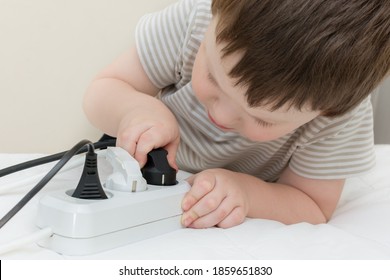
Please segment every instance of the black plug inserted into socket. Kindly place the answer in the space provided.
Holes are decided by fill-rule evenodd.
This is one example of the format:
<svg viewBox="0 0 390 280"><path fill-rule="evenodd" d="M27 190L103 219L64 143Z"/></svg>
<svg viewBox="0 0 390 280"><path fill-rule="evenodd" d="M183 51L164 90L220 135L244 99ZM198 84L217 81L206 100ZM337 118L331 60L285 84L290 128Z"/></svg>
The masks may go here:
<svg viewBox="0 0 390 280"><path fill-rule="evenodd" d="M161 185L166 186L173 185L177 184L176 177L176 170L170 166L168 162L167 157L168 152L164 148L155 149L148 153L147 158L147 162L141 170L143 176L148 184L155 185Z"/></svg>

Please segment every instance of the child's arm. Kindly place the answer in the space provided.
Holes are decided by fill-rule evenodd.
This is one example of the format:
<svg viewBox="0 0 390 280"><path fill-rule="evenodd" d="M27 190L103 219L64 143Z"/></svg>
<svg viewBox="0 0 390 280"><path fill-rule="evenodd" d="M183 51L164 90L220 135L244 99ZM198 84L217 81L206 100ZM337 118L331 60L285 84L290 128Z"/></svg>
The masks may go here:
<svg viewBox="0 0 390 280"><path fill-rule="evenodd" d="M183 200L182 206L184 211L182 219L183 225L198 228L210 227L215 225L225 228L240 224L244 221L245 217L260 218L275 220L287 224L302 222L308 222L313 224L324 223L330 219L337 205L345 180L317 180L304 178L294 173L287 167L277 183L268 183L250 175L222 169L213 169L207 170L193 176L189 180L192 187Z"/></svg>
<svg viewBox="0 0 390 280"><path fill-rule="evenodd" d="M146 154L154 148L163 147L168 151L168 160L172 167L176 168L175 157L177 148L179 141L179 132L178 125L174 116L168 108L154 96L158 95L159 89L154 86L146 74L142 66L135 47L120 57L100 73L91 84L87 90L84 100L84 110L91 123L106 133L117 137L117 145L123 147L133 156L138 160L141 166L146 162Z"/></svg>

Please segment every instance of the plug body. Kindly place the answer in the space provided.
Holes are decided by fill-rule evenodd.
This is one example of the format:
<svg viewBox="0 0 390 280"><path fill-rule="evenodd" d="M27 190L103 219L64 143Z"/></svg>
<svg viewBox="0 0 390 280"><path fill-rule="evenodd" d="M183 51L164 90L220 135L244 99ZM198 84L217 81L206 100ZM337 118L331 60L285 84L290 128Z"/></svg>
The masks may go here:
<svg viewBox="0 0 390 280"><path fill-rule="evenodd" d="M100 181L97 165L97 154L93 150L89 150L86 154L85 160L84 167L79 183L72 195L72 197L83 199L107 199L107 195L104 191Z"/></svg>
<svg viewBox="0 0 390 280"><path fill-rule="evenodd" d="M108 147L106 153L106 158L108 162L109 162L113 169L112 173L107 179L105 185L108 189L127 192L132 192L145 191L147 188L147 184L146 180L142 176L139 164L128 152L123 149L119 147Z"/></svg>
<svg viewBox="0 0 390 280"><path fill-rule="evenodd" d="M148 184L154 185L169 186L177 184L176 177L176 170L169 165L167 158L167 153L166 149L159 148L155 149L148 153L147 158L147 162L141 170L143 176Z"/></svg>

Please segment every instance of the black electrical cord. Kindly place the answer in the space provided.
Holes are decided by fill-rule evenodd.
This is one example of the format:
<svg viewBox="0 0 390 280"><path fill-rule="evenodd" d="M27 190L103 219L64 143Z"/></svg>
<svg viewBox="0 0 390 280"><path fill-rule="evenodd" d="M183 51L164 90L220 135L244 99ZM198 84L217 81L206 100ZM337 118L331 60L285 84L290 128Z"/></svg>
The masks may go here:
<svg viewBox="0 0 390 280"><path fill-rule="evenodd" d="M32 197L33 197L50 181L67 162L75 155L89 148L84 146L93 143L88 140L83 140L78 143L71 149L68 151L63 153L63 155L60 160L33 188L0 220L0 229L18 212L30 201Z"/></svg>
<svg viewBox="0 0 390 280"><path fill-rule="evenodd" d="M68 151L58 153L29 161L28 161L8 167L4 168L5 169L0 170L0 177L1 177L33 167L40 165L41 165L61 159ZM108 138L103 137L97 142L93 143L94 148L97 149L102 149L106 148L110 146L115 146L116 140L115 138L107 137ZM87 147L83 147L75 154L78 154L83 153L87 151Z"/></svg>

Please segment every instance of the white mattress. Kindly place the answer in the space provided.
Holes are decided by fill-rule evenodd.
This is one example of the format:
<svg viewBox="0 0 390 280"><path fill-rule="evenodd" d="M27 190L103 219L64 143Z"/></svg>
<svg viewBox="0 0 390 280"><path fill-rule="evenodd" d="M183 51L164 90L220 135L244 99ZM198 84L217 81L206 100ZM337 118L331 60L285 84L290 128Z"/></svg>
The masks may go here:
<svg viewBox="0 0 390 280"><path fill-rule="evenodd" d="M201 260L212 259L317 259L321 260L330 259L390 259L390 145L376 145L377 163L375 170L365 175L347 180L340 203L331 221L327 224L313 225L302 223L288 226L275 221L256 219L248 219L241 225L228 229L213 228L207 229L182 229L118 248L96 254L80 257L61 255L32 243L0 256L3 259L147 259L197 259ZM36 215L39 198L49 191L60 189L68 189L74 182L78 169L74 169L58 175L7 224L0 231L0 246L37 231L35 224ZM49 164L0 178L0 216L2 216L35 184L31 181L17 188L20 182L49 170L53 164ZM0 154L0 169L42 155L8 154Z"/></svg>

